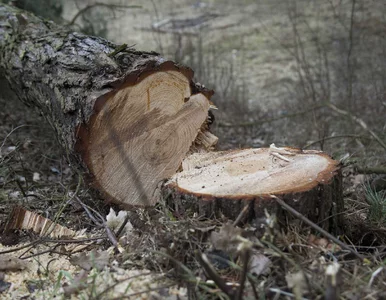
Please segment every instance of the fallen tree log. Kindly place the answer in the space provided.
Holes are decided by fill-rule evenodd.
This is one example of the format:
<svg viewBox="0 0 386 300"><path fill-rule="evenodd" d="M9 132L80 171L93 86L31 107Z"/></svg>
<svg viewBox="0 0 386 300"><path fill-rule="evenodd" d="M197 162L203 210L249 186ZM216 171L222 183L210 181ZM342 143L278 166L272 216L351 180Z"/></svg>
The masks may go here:
<svg viewBox="0 0 386 300"><path fill-rule="evenodd" d="M177 203L195 203L199 212L207 216L216 215L220 212L231 218L236 218L244 203L254 203L247 217L257 217L263 214L264 209L274 206L268 195L280 195L293 206L297 207L308 217L316 221L328 220L334 207L341 207L342 199L337 162L322 153L283 148L239 150L231 152L211 152L218 139L209 132L210 118L208 112L213 105L210 101L213 92L193 82L193 72L188 68L165 60L156 53L140 52L124 45L116 45L104 39L71 32L50 22L44 21L30 14L5 5L0 5L0 70L12 89L23 102L37 108L54 128L59 142L63 147L70 162L84 171L91 185L107 199L125 207L154 205L164 192L168 192ZM167 185L160 186L165 179L170 179Z"/></svg>
<svg viewBox="0 0 386 300"><path fill-rule="evenodd" d="M160 181L173 175L195 140L209 147L217 140L206 133L206 125L210 103L209 99L212 92L192 82L193 73L190 69L165 60L156 53L140 52L125 46L119 46L101 38L71 32L50 22L43 21L29 13L4 5L0 5L0 67L10 86L21 100L28 105L36 107L43 114L54 129L60 143L65 150L69 161L87 171L90 182L108 199L121 204L150 206L155 204L157 197L154 193Z"/></svg>

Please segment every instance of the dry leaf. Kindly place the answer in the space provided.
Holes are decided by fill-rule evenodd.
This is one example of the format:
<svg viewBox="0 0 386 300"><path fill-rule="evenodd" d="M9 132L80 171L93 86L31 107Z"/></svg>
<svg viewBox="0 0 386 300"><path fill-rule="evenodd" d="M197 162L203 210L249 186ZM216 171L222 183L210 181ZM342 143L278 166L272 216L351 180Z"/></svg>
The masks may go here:
<svg viewBox="0 0 386 300"><path fill-rule="evenodd" d="M210 236L210 240L214 249L221 250L222 250L228 253L232 256L236 255L238 251L239 240L237 242L236 237L241 235L243 231L239 228L234 226L231 224L226 224L221 227L219 232L212 232Z"/></svg>
<svg viewBox="0 0 386 300"><path fill-rule="evenodd" d="M79 292L87 287L87 282L88 272L84 270L82 270L74 279L71 285L63 285L63 287L64 295L67 297L71 296L71 295L79 293Z"/></svg>
<svg viewBox="0 0 386 300"><path fill-rule="evenodd" d="M314 246L316 246L322 248L322 250L327 251L325 250L332 251L340 251L341 249L342 248L334 243L331 243L330 241L325 238L319 238L312 234L310 234L308 239L308 243Z"/></svg>
<svg viewBox="0 0 386 300"><path fill-rule="evenodd" d="M251 256L249 264L249 272L257 276L261 275L265 275L269 273L270 271L270 267L272 263L270 259L266 256L260 253L256 253Z"/></svg>
<svg viewBox="0 0 386 300"><path fill-rule="evenodd" d="M0 271L17 271L22 270L26 268L27 264L26 262L16 257L11 257L13 256L2 254L4 255L0 255Z"/></svg>
<svg viewBox="0 0 386 300"><path fill-rule="evenodd" d="M90 269L95 268L100 271L104 269L104 267L108 265L109 261L109 253L106 251L99 251L93 250L87 254L85 253L80 253L79 255L73 256L70 258L70 262L74 265L76 265L87 271L92 270Z"/></svg>

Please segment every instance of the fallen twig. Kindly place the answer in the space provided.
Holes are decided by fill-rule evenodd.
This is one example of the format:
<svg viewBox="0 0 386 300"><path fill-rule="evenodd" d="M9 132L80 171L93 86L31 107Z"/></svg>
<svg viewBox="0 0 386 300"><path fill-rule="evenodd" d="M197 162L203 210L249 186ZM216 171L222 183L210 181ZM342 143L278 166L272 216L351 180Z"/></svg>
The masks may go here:
<svg viewBox="0 0 386 300"><path fill-rule="evenodd" d="M226 284L223 279L219 276L210 263L206 255L199 252L197 254L197 259L207 274L209 278L213 280L216 285L231 299L235 299L235 295L234 294Z"/></svg>
<svg viewBox="0 0 386 300"><path fill-rule="evenodd" d="M253 201L250 201L249 203L245 205L241 212L239 214L235 221L233 222L233 226L236 227L243 219L245 215L249 210L251 205L252 205Z"/></svg>
<svg viewBox="0 0 386 300"><path fill-rule="evenodd" d="M276 200L277 203L296 217L304 222L322 234L322 235L331 240L342 248L348 251L363 261L366 258L360 254L356 251L335 237L307 218L294 209L277 196L271 195L271 198Z"/></svg>
<svg viewBox="0 0 386 300"><path fill-rule="evenodd" d="M364 167L356 166L355 169L358 173L363 174L378 174L383 175L381 174L386 174L386 167Z"/></svg>
<svg viewBox="0 0 386 300"><path fill-rule="evenodd" d="M33 246L40 243L53 243L64 244L77 243L81 243L103 239L103 237L94 237L92 238L76 239L72 240L68 239L64 240L50 239L44 238L40 238L32 242L22 246L14 248L1 251L0 250L0 255L14 252Z"/></svg>
<svg viewBox="0 0 386 300"><path fill-rule="evenodd" d="M78 17L87 12L87 11L96 7L104 7L112 10L121 8L125 9L138 8L142 8L142 6L134 5L125 5L109 4L97 2L96 3L90 4L79 10L68 24L69 26L74 25Z"/></svg>
<svg viewBox="0 0 386 300"><path fill-rule="evenodd" d="M99 212L98 212L85 204L76 196L75 198L78 202L83 208L86 212L87 214L90 218L96 225L104 228L106 232L106 234L114 248L118 250L118 243L115 235L111 229L107 226L106 222ZM91 211L92 211L98 216L101 221L99 221L92 215Z"/></svg>
<svg viewBox="0 0 386 300"><path fill-rule="evenodd" d="M240 285L238 290L236 299L238 300L242 300L244 298L242 297L246 279L247 278L248 266L250 256L250 252L249 249L244 249L244 250L241 256L242 256L243 269L242 270L240 281Z"/></svg>

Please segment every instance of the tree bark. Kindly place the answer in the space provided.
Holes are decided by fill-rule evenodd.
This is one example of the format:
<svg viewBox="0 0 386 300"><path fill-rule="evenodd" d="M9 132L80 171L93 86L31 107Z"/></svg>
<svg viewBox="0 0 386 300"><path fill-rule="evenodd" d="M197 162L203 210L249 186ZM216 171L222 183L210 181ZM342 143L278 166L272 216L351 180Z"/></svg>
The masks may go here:
<svg viewBox="0 0 386 300"><path fill-rule="evenodd" d="M195 140L207 143L206 123L212 92L194 83L192 70L164 59L154 52L141 52L124 45L116 45L104 39L71 32L48 21L43 21L31 14L6 5L0 5L0 69L19 98L28 105L36 107L46 118L53 128L71 163L82 167L88 175L89 180L107 199L121 204L145 206L153 205L158 200L154 192L160 181L173 175ZM210 143L217 141L213 138Z"/></svg>
<svg viewBox="0 0 386 300"><path fill-rule="evenodd" d="M69 162L83 169L91 184L107 199L128 207L154 205L161 197L160 193L171 195L172 203L181 212L193 207L196 212L207 217L223 215L235 219L246 204L251 204L245 219L264 217L265 209L281 212L269 195L279 196L312 220L329 226L338 219L330 214L338 214L342 207L342 193L338 163L322 153L289 148L250 149L227 152L211 152L218 139L209 132L210 118L207 111L213 106L210 100L212 92L193 82L193 73L190 69L164 59L154 52L140 52L124 45L116 45L104 39L71 32L50 22L44 21L30 14L6 5L0 5L0 71L19 98L27 104L36 107L46 118L55 130L59 142L65 150ZM160 185L166 179L170 179L166 185Z"/></svg>

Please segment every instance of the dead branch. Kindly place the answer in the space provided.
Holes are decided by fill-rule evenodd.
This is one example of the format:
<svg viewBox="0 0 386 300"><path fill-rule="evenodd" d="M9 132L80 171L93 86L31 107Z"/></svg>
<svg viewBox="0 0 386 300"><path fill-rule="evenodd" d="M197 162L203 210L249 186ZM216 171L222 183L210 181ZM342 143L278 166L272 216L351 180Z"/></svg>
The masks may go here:
<svg viewBox="0 0 386 300"><path fill-rule="evenodd" d="M323 108L327 106L324 104L319 105L313 106L305 110L285 115L272 118L268 119L261 120L253 122L232 123L225 123L221 122L217 123L217 126L222 127L247 127L256 126L284 119L291 118L306 114Z"/></svg>
<svg viewBox="0 0 386 300"><path fill-rule="evenodd" d="M362 167L360 166L356 166L356 171L361 174L378 174L383 175L381 174L386 174L386 167L370 167L366 166Z"/></svg>
<svg viewBox="0 0 386 300"><path fill-rule="evenodd" d="M336 107L336 106L331 103L327 103L326 105L334 111L338 113L339 114L350 117L353 120L358 124L364 129L370 133L380 145L381 146L386 150L386 144L375 132L371 130L363 120L355 116L349 112Z"/></svg>
<svg viewBox="0 0 386 300"><path fill-rule="evenodd" d="M325 137L322 139L315 141L311 142L303 147L303 149L306 149L314 145L328 140L337 139L349 138L356 139L360 139L362 138L367 139L369 138L361 135L349 134L347 135L340 135Z"/></svg>
<svg viewBox="0 0 386 300"><path fill-rule="evenodd" d="M296 217L310 226L314 229L321 233L322 235L331 240L342 248L348 251L363 261L366 258L360 254L356 251L323 229L316 224L314 223L304 216L287 204L282 200L276 196L271 195L272 199L275 199L277 203Z"/></svg>
<svg viewBox="0 0 386 300"><path fill-rule="evenodd" d="M218 274L210 263L206 255L199 253L197 253L197 259L207 274L209 278L213 280L218 287L231 299L235 299L235 295L234 294L226 284L224 281Z"/></svg>
<svg viewBox="0 0 386 300"><path fill-rule="evenodd" d="M83 14L92 9L96 7L103 7L107 8L111 10L122 8L126 9L137 8L142 8L142 6L134 5L123 5L109 4L97 2L96 3L90 4L79 10L71 20L68 24L70 26L74 25L77 19Z"/></svg>

